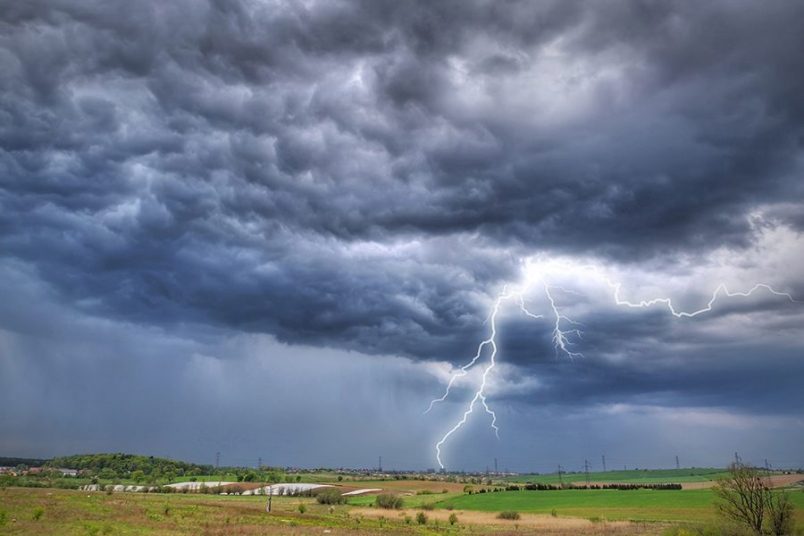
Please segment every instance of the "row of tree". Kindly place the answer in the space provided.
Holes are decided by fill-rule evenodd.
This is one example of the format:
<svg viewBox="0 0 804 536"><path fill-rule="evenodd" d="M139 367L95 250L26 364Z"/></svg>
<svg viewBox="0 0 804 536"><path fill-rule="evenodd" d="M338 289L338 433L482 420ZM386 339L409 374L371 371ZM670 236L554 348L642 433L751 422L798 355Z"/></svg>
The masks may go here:
<svg viewBox="0 0 804 536"><path fill-rule="evenodd" d="M152 476L162 477L166 475L186 476L210 474L214 471L212 465L202 465L151 456L147 456L117 453L102 453L100 454L89 454L75 455L55 458L47 462L46 466L75 469L94 475L103 479L147 477Z"/></svg>

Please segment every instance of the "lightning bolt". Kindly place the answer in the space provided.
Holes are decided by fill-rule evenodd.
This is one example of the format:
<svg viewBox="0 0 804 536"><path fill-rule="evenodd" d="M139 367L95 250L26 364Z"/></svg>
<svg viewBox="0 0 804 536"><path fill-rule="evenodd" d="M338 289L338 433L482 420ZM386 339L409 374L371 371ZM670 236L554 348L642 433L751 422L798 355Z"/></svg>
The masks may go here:
<svg viewBox="0 0 804 536"><path fill-rule="evenodd" d="M545 319L544 315L532 313L525 304L525 296L537 282L543 292L550 309L552 321L552 342L557 356L562 354L571 359L584 356L572 348L582 336L579 324L562 312L553 294L554 288L569 293L578 294L573 291L554 285L549 285L546 281L546 275L540 274L536 281L529 281L522 287L512 290L506 286L493 303L489 317L490 333L488 337L480 342L474 357L451 375L443 395L431 401L425 413L429 413L437 403L444 402L449 396L456 381L465 376L480 361L485 349L489 347L488 360L482 371L480 384L461 417L442 437L435 445L436 459L441 469L445 469L442 458L442 448L449 438L465 424L479 402L487 414L491 416L491 427L499 440L499 429L496 423L496 414L488 405L486 391L488 379L497 362L497 318L504 302L516 300L520 310L525 316L537 320ZM573 268L590 271L604 281L612 290L614 302L617 306L632 308L648 308L659 305L665 307L675 318L692 318L712 311L720 297L748 297L760 290L764 290L773 295L786 298L791 302L798 302L788 293L779 291L764 283L758 283L746 291L731 292L724 283L717 286L705 307L692 311L681 311L676 308L670 297L660 297L634 302L620 298L620 293L622 285L606 277L596 265L586 265ZM567 269L570 265L556 265Z"/></svg>

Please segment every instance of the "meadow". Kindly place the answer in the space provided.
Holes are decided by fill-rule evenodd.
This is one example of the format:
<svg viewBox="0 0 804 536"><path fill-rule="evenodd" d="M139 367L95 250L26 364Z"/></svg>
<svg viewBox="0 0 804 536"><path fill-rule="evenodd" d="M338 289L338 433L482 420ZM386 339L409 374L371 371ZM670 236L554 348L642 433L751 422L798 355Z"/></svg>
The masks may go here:
<svg viewBox="0 0 804 536"><path fill-rule="evenodd" d="M655 521L686 521L709 522L715 520L714 491L707 489L693 490L569 490L547 491L509 491L467 495L451 498L435 503L435 507L483 511L513 511L599 519ZM790 496L794 503L799 524L804 522L804 490L790 491Z"/></svg>
<svg viewBox="0 0 804 536"><path fill-rule="evenodd" d="M660 534L664 526L623 523L591 523L585 520L562 520L526 515L518 523L502 522L493 515L457 512L458 520L453 526L447 518L455 512L441 511L426 511L427 522L421 525L415 520L416 512L410 510L390 511L341 505L332 507L318 504L312 498L274 497L272 514L265 513L265 498L254 497L177 494L88 493L69 490L30 488L0 488L0 534L11 536L43 535L47 536L166 535L237 536L322 534L339 535L455 535L474 534L560 535L579 534L621 536L641 534Z"/></svg>
<svg viewBox="0 0 804 536"><path fill-rule="evenodd" d="M644 469L598 472L589 472L588 477L591 482L620 483L680 483L713 481L728 476L728 473L721 468L685 468L681 469ZM562 481L582 483L586 481L587 475L582 472L573 472L571 473L564 473L560 478L558 474L539 475L535 474L527 474L508 477L504 480L511 482L523 483L528 482L550 484L558 484Z"/></svg>
<svg viewBox="0 0 804 536"><path fill-rule="evenodd" d="M204 535L311 534L585 534L594 535L671 534L675 527L714 526L717 522L714 492L709 488L674 490L633 489L629 490L578 489L495 491L505 484L499 479L490 484L486 477L457 475L429 475L425 478L399 477L392 479L330 473L312 474L284 474L282 480L328 482L343 492L371 488L402 496L404 505L402 510L385 510L375 506L376 493L348 497L346 505L319 505L314 497L272 497L273 512L265 513L266 496L255 496L177 493L88 492L50 487L24 488L0 484L0 535L54 534L91 536L109 534L132 535ZM590 481L627 483L690 482L708 486L723 470L686 469L663 471L633 471L590 474ZM773 476L788 489L800 530L804 527L804 491L801 487L802 474ZM558 476L523 475L516 481L558 484ZM521 519L508 521L496 517L502 511L519 512ZM195 480L227 480L226 476L196 475ZM563 482L584 482L575 475L564 475ZM420 525L415 519L421 514L428 518ZM39 484L44 486L51 481L44 477Z"/></svg>

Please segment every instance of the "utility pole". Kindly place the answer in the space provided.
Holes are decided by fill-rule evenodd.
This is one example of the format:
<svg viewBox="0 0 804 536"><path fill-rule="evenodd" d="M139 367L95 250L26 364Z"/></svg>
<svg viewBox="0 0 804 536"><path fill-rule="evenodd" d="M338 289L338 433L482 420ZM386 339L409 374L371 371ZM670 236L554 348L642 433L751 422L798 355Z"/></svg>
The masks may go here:
<svg viewBox="0 0 804 536"><path fill-rule="evenodd" d="M675 458L676 470L680 469L680 464L678 455L676 455Z"/></svg>
<svg viewBox="0 0 804 536"><path fill-rule="evenodd" d="M603 472L606 472L606 462L605 455L602 455L602 462Z"/></svg>
<svg viewBox="0 0 804 536"><path fill-rule="evenodd" d="M589 464L588 460L585 459L584 462L585 474L586 478L586 482L587 486L588 486L590 482L589 473Z"/></svg>
<svg viewBox="0 0 804 536"><path fill-rule="evenodd" d="M262 467L262 458L260 457L258 457L258 463L257 468L259 471Z"/></svg>
<svg viewBox="0 0 804 536"><path fill-rule="evenodd" d="M220 456L221 454L219 450L217 453L216 451L216 460L215 464L217 470L218 469L220 465Z"/></svg>
<svg viewBox="0 0 804 536"><path fill-rule="evenodd" d="M558 474L559 478L560 486L563 487L562 470L562 468L560 464L558 466Z"/></svg>
<svg viewBox="0 0 804 536"><path fill-rule="evenodd" d="M379 472L382 472L382 456L379 456L378 469Z"/></svg>
<svg viewBox="0 0 804 536"><path fill-rule="evenodd" d="M736 450L734 454L735 460L735 464L738 465L740 464L740 458L737 451Z"/></svg>
<svg viewBox="0 0 804 536"><path fill-rule="evenodd" d="M498 469L498 461L496 457L494 459L494 471L495 475L497 475L499 474Z"/></svg>

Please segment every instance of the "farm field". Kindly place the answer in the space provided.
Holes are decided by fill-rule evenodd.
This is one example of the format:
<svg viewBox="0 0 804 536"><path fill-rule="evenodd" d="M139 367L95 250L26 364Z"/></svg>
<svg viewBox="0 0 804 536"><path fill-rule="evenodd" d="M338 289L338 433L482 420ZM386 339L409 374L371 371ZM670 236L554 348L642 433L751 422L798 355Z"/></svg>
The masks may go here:
<svg viewBox="0 0 804 536"><path fill-rule="evenodd" d="M428 521L423 526L412 521L418 512L407 510L380 510L376 508L356 508L344 505L332 507L317 504L312 498L277 497L273 499L273 510L271 514L264 512L265 498L256 497L167 494L121 494L89 493L67 490L22 488L0 488L0 534L11 536L43 535L76 536L131 535L191 535L214 536L298 535L303 534L359 535L510 534L514 527L511 522L496 519L496 515L479 512L427 511ZM515 526L517 535L594 535L629 536L639 534L659 534L666 525L619 522L609 523L595 523L582 519L561 519L525 514ZM447 519L453 513L460 517L455 526L450 526ZM299 512L299 505L304 505L305 513Z"/></svg>
<svg viewBox="0 0 804 536"><path fill-rule="evenodd" d="M715 522L714 493L710 490L598 490L508 491L468 494L458 491L441 492L444 482L370 480L352 482L342 489L372 486L404 495L404 510L383 510L374 506L375 494L350 497L346 505L329 506L318 504L312 497L274 497L272 514L265 514L266 497L189 494L95 493L43 488L0 488L0 534L17 535L42 534L65 535L143 534L166 535L199 534L213 536L228 534L307 534L328 530L327 534L447 534L483 534L506 533L515 525L518 534L658 534L675 524ZM804 523L804 490L789 490L799 527ZM517 511L523 516L515 524L496 518L499 511ZM414 520L422 512L429 518L425 525L418 525ZM448 517L454 513L459 523L449 528Z"/></svg>
<svg viewBox="0 0 804 536"><path fill-rule="evenodd" d="M614 520L667 521L712 521L715 516L714 505L715 495L710 489L694 490L569 490L547 491L510 491L460 496L437 502L435 507L494 512L509 510L549 515L554 509L558 516L565 516ZM804 491L797 490L789 492L796 509L797 522L804 522Z"/></svg>
<svg viewBox="0 0 804 536"><path fill-rule="evenodd" d="M725 477L728 473L721 468L681 468L683 469L629 470L598 472L589 472L589 480L593 482L626 483L678 483L715 481L720 478ZM564 473L560 479L558 474L551 474L539 475L533 474L519 475L506 478L507 481L520 483L527 482L550 484L557 484L561 482L585 482L587 474L580 472Z"/></svg>

